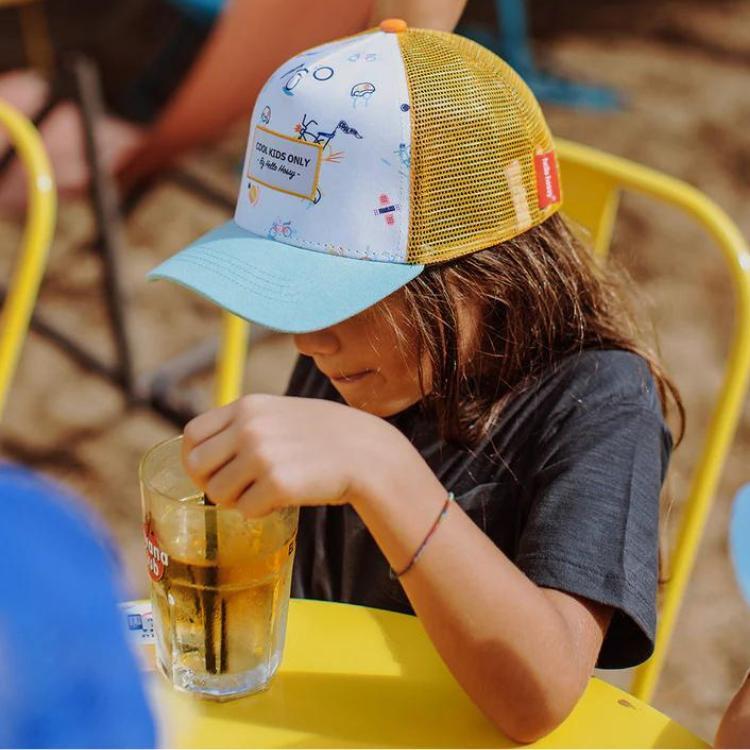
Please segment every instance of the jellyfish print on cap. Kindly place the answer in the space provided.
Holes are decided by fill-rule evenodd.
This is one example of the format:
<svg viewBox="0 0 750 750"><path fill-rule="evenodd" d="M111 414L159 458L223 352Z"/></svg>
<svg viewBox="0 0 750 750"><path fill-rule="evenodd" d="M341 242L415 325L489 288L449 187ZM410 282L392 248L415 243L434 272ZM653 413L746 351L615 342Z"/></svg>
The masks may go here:
<svg viewBox="0 0 750 750"><path fill-rule="evenodd" d="M351 90L350 94L353 102L353 105L356 109L358 101L364 101L365 105L366 106L371 96L375 93L376 89L372 83L368 82L362 82L354 85Z"/></svg>

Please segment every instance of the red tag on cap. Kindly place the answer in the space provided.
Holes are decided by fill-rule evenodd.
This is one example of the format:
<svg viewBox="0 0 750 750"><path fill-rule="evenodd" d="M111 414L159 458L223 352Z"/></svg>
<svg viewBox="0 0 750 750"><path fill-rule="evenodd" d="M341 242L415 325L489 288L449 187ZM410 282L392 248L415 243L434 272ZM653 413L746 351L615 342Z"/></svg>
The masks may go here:
<svg viewBox="0 0 750 750"><path fill-rule="evenodd" d="M560 193L559 180L555 155L553 150L542 153L537 153L534 158L538 201L539 208L543 209L549 206L560 202Z"/></svg>

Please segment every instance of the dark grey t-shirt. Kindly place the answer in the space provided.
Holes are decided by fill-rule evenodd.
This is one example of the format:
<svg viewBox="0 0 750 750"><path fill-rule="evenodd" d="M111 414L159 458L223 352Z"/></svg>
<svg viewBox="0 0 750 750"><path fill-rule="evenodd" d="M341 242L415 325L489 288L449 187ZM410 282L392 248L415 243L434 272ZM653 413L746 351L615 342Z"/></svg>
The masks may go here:
<svg viewBox="0 0 750 750"><path fill-rule="evenodd" d="M389 420L412 442L459 504L496 545L536 584L585 597L616 609L598 660L598 667L625 668L645 660L652 652L656 618L659 497L671 450L671 436L663 420L655 386L644 360L628 352L590 350L565 360L507 405L488 439L473 452L438 439L434 426L417 404ZM408 613L413 612L399 582L389 577L389 566L369 532L350 505L301 509L292 596L353 603ZM308 357L299 358L287 395L343 400Z"/></svg>

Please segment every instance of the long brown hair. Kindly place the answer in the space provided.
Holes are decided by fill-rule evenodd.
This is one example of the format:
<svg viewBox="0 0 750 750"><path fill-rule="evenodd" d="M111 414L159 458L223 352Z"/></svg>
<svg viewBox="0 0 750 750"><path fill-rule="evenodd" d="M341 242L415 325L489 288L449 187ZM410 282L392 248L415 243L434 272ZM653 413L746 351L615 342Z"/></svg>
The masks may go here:
<svg viewBox="0 0 750 750"><path fill-rule="evenodd" d="M442 438L473 448L485 437L507 402L564 358L587 349L617 349L633 352L647 361L666 416L674 408L678 416L678 442L682 435L685 416L680 394L661 366L655 353L643 342L620 275L598 263L557 214L536 227L504 243L446 263L429 267L402 290L411 341L416 343L424 403L434 411ZM473 325L464 325L467 309L471 315Z"/></svg>

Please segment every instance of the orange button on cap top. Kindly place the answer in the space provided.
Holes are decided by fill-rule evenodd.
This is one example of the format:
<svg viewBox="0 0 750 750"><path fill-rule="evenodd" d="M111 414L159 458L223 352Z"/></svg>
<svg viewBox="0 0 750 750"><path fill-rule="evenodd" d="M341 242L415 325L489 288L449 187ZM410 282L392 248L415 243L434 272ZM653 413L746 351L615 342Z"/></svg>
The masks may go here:
<svg viewBox="0 0 750 750"><path fill-rule="evenodd" d="M406 31L408 27L406 22L402 19L398 18L390 18L388 19L384 19L380 24L381 31L388 33L396 33Z"/></svg>

